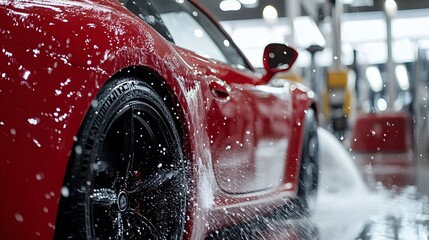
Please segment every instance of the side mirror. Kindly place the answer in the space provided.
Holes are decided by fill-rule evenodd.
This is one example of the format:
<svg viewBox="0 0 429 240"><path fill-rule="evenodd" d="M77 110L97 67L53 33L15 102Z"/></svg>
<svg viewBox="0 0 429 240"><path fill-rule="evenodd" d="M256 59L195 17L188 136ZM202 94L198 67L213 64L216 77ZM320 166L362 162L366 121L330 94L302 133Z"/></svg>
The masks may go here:
<svg viewBox="0 0 429 240"><path fill-rule="evenodd" d="M267 83L276 73L286 71L290 69L295 62L298 56L298 52L294 48L281 44L274 43L266 46L264 51L263 58L263 63L266 73L263 79Z"/></svg>

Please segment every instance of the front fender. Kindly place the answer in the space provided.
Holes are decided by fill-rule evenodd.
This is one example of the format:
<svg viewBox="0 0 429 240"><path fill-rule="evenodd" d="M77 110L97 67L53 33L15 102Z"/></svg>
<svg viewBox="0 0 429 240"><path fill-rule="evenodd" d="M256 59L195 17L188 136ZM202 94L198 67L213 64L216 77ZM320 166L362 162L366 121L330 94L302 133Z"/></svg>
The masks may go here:
<svg viewBox="0 0 429 240"><path fill-rule="evenodd" d="M287 182L293 184L293 188L296 193L298 189L299 173L300 165L301 163L302 147L304 139L304 121L306 112L308 108L313 108L317 117L317 105L314 92L310 89L304 85L299 83L294 82L290 82L289 86L289 90L291 95L293 113L292 114L293 118L292 123L292 134L290 144L287 155L288 161L287 169L285 177Z"/></svg>

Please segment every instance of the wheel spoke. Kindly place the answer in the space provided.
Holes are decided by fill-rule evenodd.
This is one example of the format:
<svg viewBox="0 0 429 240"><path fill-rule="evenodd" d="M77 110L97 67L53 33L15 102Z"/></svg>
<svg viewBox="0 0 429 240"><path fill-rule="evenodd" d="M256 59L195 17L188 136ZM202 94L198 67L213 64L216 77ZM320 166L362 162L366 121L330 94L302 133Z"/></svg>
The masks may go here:
<svg viewBox="0 0 429 240"><path fill-rule="evenodd" d="M163 169L160 169L156 172L148 175L143 179L135 184L135 186L131 189L130 193L140 193L160 188L161 187L175 177L179 172L179 170L162 168Z"/></svg>
<svg viewBox="0 0 429 240"><path fill-rule="evenodd" d="M124 221L122 215L123 214L118 214L116 218L114 219L113 224L113 233L115 234L115 238L113 239L124 239ZM109 237L110 239L110 236Z"/></svg>
<svg viewBox="0 0 429 240"><path fill-rule="evenodd" d="M94 189L93 193L90 196L90 198L93 204L97 205L106 206L110 206L114 204L117 200L117 195L113 190L105 188L100 188L102 189Z"/></svg>
<svg viewBox="0 0 429 240"><path fill-rule="evenodd" d="M107 189L96 189L90 197L92 201L92 212L93 230L96 237L93 239L105 239L109 238L118 239L122 239L123 233L123 223L121 213L118 211L116 201L117 197L113 190Z"/></svg>
<svg viewBox="0 0 429 240"><path fill-rule="evenodd" d="M133 109L129 110L128 110L124 117L123 124L123 132L124 130L123 139L123 153L122 151L123 157L123 161L127 162L127 163L124 176L129 172L133 164L134 157L135 143L135 133L134 120Z"/></svg>
<svg viewBox="0 0 429 240"><path fill-rule="evenodd" d="M137 113L134 117L143 127L145 131L148 135L148 140L150 140L152 146L154 147L158 145L157 141L157 137L153 131L152 127L143 119L139 113Z"/></svg>
<svg viewBox="0 0 429 240"><path fill-rule="evenodd" d="M150 221L150 220L138 213L133 211L128 211L123 214L123 223L124 237L127 239L135 239L143 237L146 239L154 240L159 239L160 235L156 228Z"/></svg>
<svg viewBox="0 0 429 240"><path fill-rule="evenodd" d="M90 109L79 133L79 140L76 144L84 150L82 154L73 151L69 170L72 174L65 179L74 193L71 198L60 200L65 201L64 222L60 228L66 237L76 233L76 238L101 239L182 239L185 225L187 186L186 164L184 160L179 133L170 112L162 99L151 86L134 78L119 78L106 84L97 97L98 104Z"/></svg>

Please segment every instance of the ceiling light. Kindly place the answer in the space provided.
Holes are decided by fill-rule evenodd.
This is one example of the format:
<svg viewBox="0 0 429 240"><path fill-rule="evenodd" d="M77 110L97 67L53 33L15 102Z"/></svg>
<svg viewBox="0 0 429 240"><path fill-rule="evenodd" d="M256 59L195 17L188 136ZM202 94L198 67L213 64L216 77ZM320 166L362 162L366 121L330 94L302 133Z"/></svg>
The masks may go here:
<svg viewBox="0 0 429 240"><path fill-rule="evenodd" d="M374 5L373 0L343 0L343 4L348 4L354 7L372 6Z"/></svg>
<svg viewBox="0 0 429 240"><path fill-rule="evenodd" d="M380 111L384 111L387 110L387 101L383 98L379 98L377 101L377 107Z"/></svg>
<svg viewBox="0 0 429 240"><path fill-rule="evenodd" d="M356 7L372 6L374 6L374 4L373 0L354 0L351 4L351 6Z"/></svg>
<svg viewBox="0 0 429 240"><path fill-rule="evenodd" d="M408 72L405 66L405 65L402 64L395 66L395 70L398 83L400 88L404 91L408 90L410 85L409 82Z"/></svg>
<svg viewBox="0 0 429 240"><path fill-rule="evenodd" d="M396 4L395 0L386 0L384 5L386 13L391 16L395 14L397 11L397 2Z"/></svg>
<svg viewBox="0 0 429 240"><path fill-rule="evenodd" d="M259 0L239 0L239 1L244 7L249 8L254 8L258 6Z"/></svg>
<svg viewBox="0 0 429 240"><path fill-rule="evenodd" d="M381 74L378 68L374 66L371 66L367 68L365 72L366 72L367 79L373 92L380 92L383 88L383 81L381 75Z"/></svg>
<svg viewBox="0 0 429 240"><path fill-rule="evenodd" d="M235 0L222 0L224 1L220 2L219 6L222 11L237 11L241 9L241 3L239 1Z"/></svg>
<svg viewBox="0 0 429 240"><path fill-rule="evenodd" d="M276 9L271 5L267 5L263 10L263 17L265 21L269 22L273 22L277 21L278 17L278 13Z"/></svg>

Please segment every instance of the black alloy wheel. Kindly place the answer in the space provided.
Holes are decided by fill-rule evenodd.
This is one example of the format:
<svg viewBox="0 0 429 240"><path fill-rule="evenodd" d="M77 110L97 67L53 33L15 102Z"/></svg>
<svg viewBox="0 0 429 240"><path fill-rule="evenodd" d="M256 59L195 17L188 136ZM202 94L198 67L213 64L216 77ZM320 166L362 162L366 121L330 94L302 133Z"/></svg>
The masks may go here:
<svg viewBox="0 0 429 240"><path fill-rule="evenodd" d="M301 209L301 214L308 215L315 208L317 194L319 174L319 162L318 164L319 151L317 129L318 125L317 124L316 117L315 113L313 109L308 109L305 114L304 131L304 139L302 151L301 164L299 177L298 194L298 208Z"/></svg>
<svg viewBox="0 0 429 240"><path fill-rule="evenodd" d="M69 194L62 195L55 238L60 239L70 238L81 239L182 239L185 221L187 184L186 167L177 130L171 115L163 101L149 85L134 78L122 78L108 83L94 101L81 129L79 137L72 152L68 171L64 185Z"/></svg>

